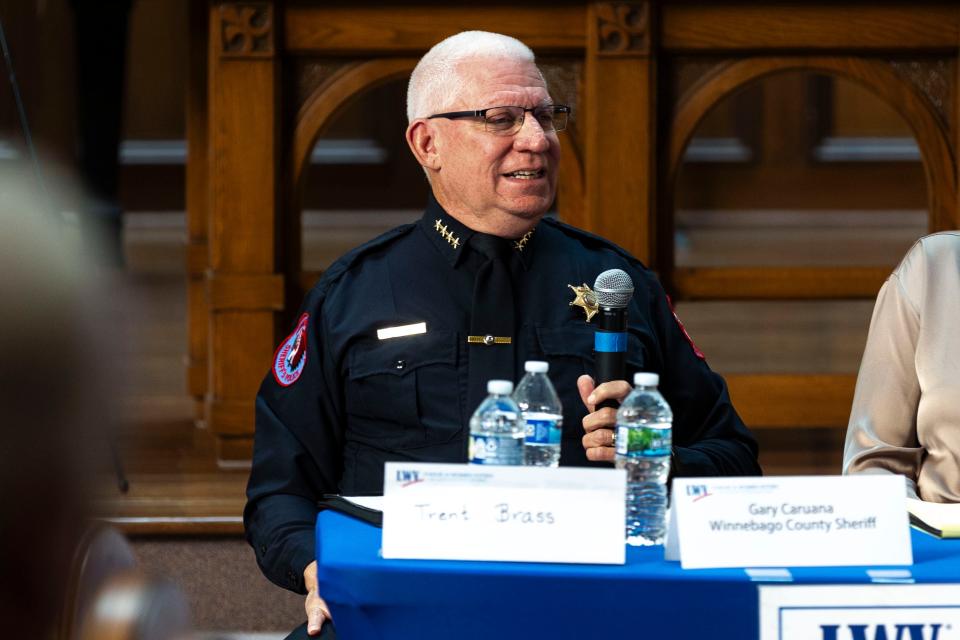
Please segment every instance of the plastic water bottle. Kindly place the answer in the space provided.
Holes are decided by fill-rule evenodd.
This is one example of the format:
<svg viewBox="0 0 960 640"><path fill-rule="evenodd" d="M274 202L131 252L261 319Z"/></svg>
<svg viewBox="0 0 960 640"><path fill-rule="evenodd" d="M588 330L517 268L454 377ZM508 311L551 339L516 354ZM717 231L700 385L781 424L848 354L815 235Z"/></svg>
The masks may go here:
<svg viewBox="0 0 960 640"><path fill-rule="evenodd" d="M513 383L505 380L490 380L487 385L488 396L479 406L470 419L469 462L473 464L502 465L523 465L524 428L519 422L519 409L510 395L513 390Z"/></svg>
<svg viewBox="0 0 960 640"><path fill-rule="evenodd" d="M649 545L662 544L665 536L667 495L666 481L669 473L672 438L672 410L658 390L659 376L653 373L635 373L634 388L617 411L616 426L616 467L627 469L626 528L627 543L633 545Z"/></svg>
<svg viewBox="0 0 960 640"><path fill-rule="evenodd" d="M526 361L525 366L526 374L518 385L513 397L520 410L521 422L525 429L524 448L524 464L529 466L558 467L560 458L562 423L562 406L558 396L547 374L549 367L548 362L538 361Z"/></svg>

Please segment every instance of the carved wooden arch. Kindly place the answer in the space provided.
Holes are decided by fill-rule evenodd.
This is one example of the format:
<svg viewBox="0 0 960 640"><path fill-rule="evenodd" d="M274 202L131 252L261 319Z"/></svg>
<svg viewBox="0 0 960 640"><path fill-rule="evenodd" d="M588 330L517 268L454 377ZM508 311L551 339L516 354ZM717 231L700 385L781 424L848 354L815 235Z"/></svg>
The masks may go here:
<svg viewBox="0 0 960 640"><path fill-rule="evenodd" d="M960 220L955 201L956 189L955 157L945 127L930 101L907 80L898 74L885 61L857 58L823 57L775 57L737 61L723 66L705 77L686 92L676 112L671 131L667 180L669 211L674 209L673 193L684 151L698 124L715 105L749 83L778 72L801 70L837 75L859 83L893 107L911 127L920 150L927 184L930 228L934 231L960 227Z"/></svg>
<svg viewBox="0 0 960 640"><path fill-rule="evenodd" d="M417 62L417 58L386 58L351 64L341 69L312 93L298 113L293 138L291 166L295 198L299 199L299 195L305 168L317 139L325 127L350 99L360 93L401 77L409 76Z"/></svg>
<svg viewBox="0 0 960 640"><path fill-rule="evenodd" d="M384 58L348 65L334 74L311 94L298 113L293 136L291 163L291 183L295 206L299 207L299 202L304 172L317 139L327 125L350 99L362 92L398 78L409 76L418 61L418 58ZM582 152L573 128L567 131L560 134L564 152L562 156L558 189L560 193L560 217L571 224L582 226L584 209Z"/></svg>

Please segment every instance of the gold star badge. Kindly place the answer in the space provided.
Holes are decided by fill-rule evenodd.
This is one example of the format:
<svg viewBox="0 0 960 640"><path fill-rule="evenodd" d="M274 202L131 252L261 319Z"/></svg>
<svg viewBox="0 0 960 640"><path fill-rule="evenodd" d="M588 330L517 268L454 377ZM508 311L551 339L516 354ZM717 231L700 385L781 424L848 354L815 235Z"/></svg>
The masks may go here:
<svg viewBox="0 0 960 640"><path fill-rule="evenodd" d="M574 300L569 303L569 306L575 306L583 308L586 315L586 322L589 323L592 318L598 311L598 305L595 293L590 288L586 283L579 286L567 285L574 292L575 296Z"/></svg>

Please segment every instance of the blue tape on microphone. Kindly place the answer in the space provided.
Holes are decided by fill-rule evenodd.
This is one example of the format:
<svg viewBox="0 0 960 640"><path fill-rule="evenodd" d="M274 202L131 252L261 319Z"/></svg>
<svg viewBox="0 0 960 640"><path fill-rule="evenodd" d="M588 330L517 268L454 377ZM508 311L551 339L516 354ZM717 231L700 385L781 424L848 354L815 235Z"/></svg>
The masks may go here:
<svg viewBox="0 0 960 640"><path fill-rule="evenodd" d="M595 341L594 350L598 353L617 353L626 351L627 341L627 332L603 332L597 331L595 334Z"/></svg>

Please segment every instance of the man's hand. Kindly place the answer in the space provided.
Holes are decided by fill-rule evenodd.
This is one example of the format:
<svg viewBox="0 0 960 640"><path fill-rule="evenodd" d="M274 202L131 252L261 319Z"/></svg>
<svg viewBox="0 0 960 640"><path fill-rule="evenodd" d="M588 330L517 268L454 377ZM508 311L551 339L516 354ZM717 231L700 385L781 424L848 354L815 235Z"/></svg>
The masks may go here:
<svg viewBox="0 0 960 640"><path fill-rule="evenodd" d="M317 566L316 561L312 561L303 571L306 590L308 591L305 602L305 608L307 616L307 629L308 635L313 636L318 635L324 622L332 619L329 610L328 606L318 593Z"/></svg>
<svg viewBox="0 0 960 640"><path fill-rule="evenodd" d="M620 402L631 392L632 388L626 381L620 380L603 383L597 387L591 376L581 375L576 382L582 400L589 412L582 421L585 434L582 439L588 461L613 461L615 456L614 443L614 431L616 420L616 409L608 407L596 411L596 405L611 398Z"/></svg>

